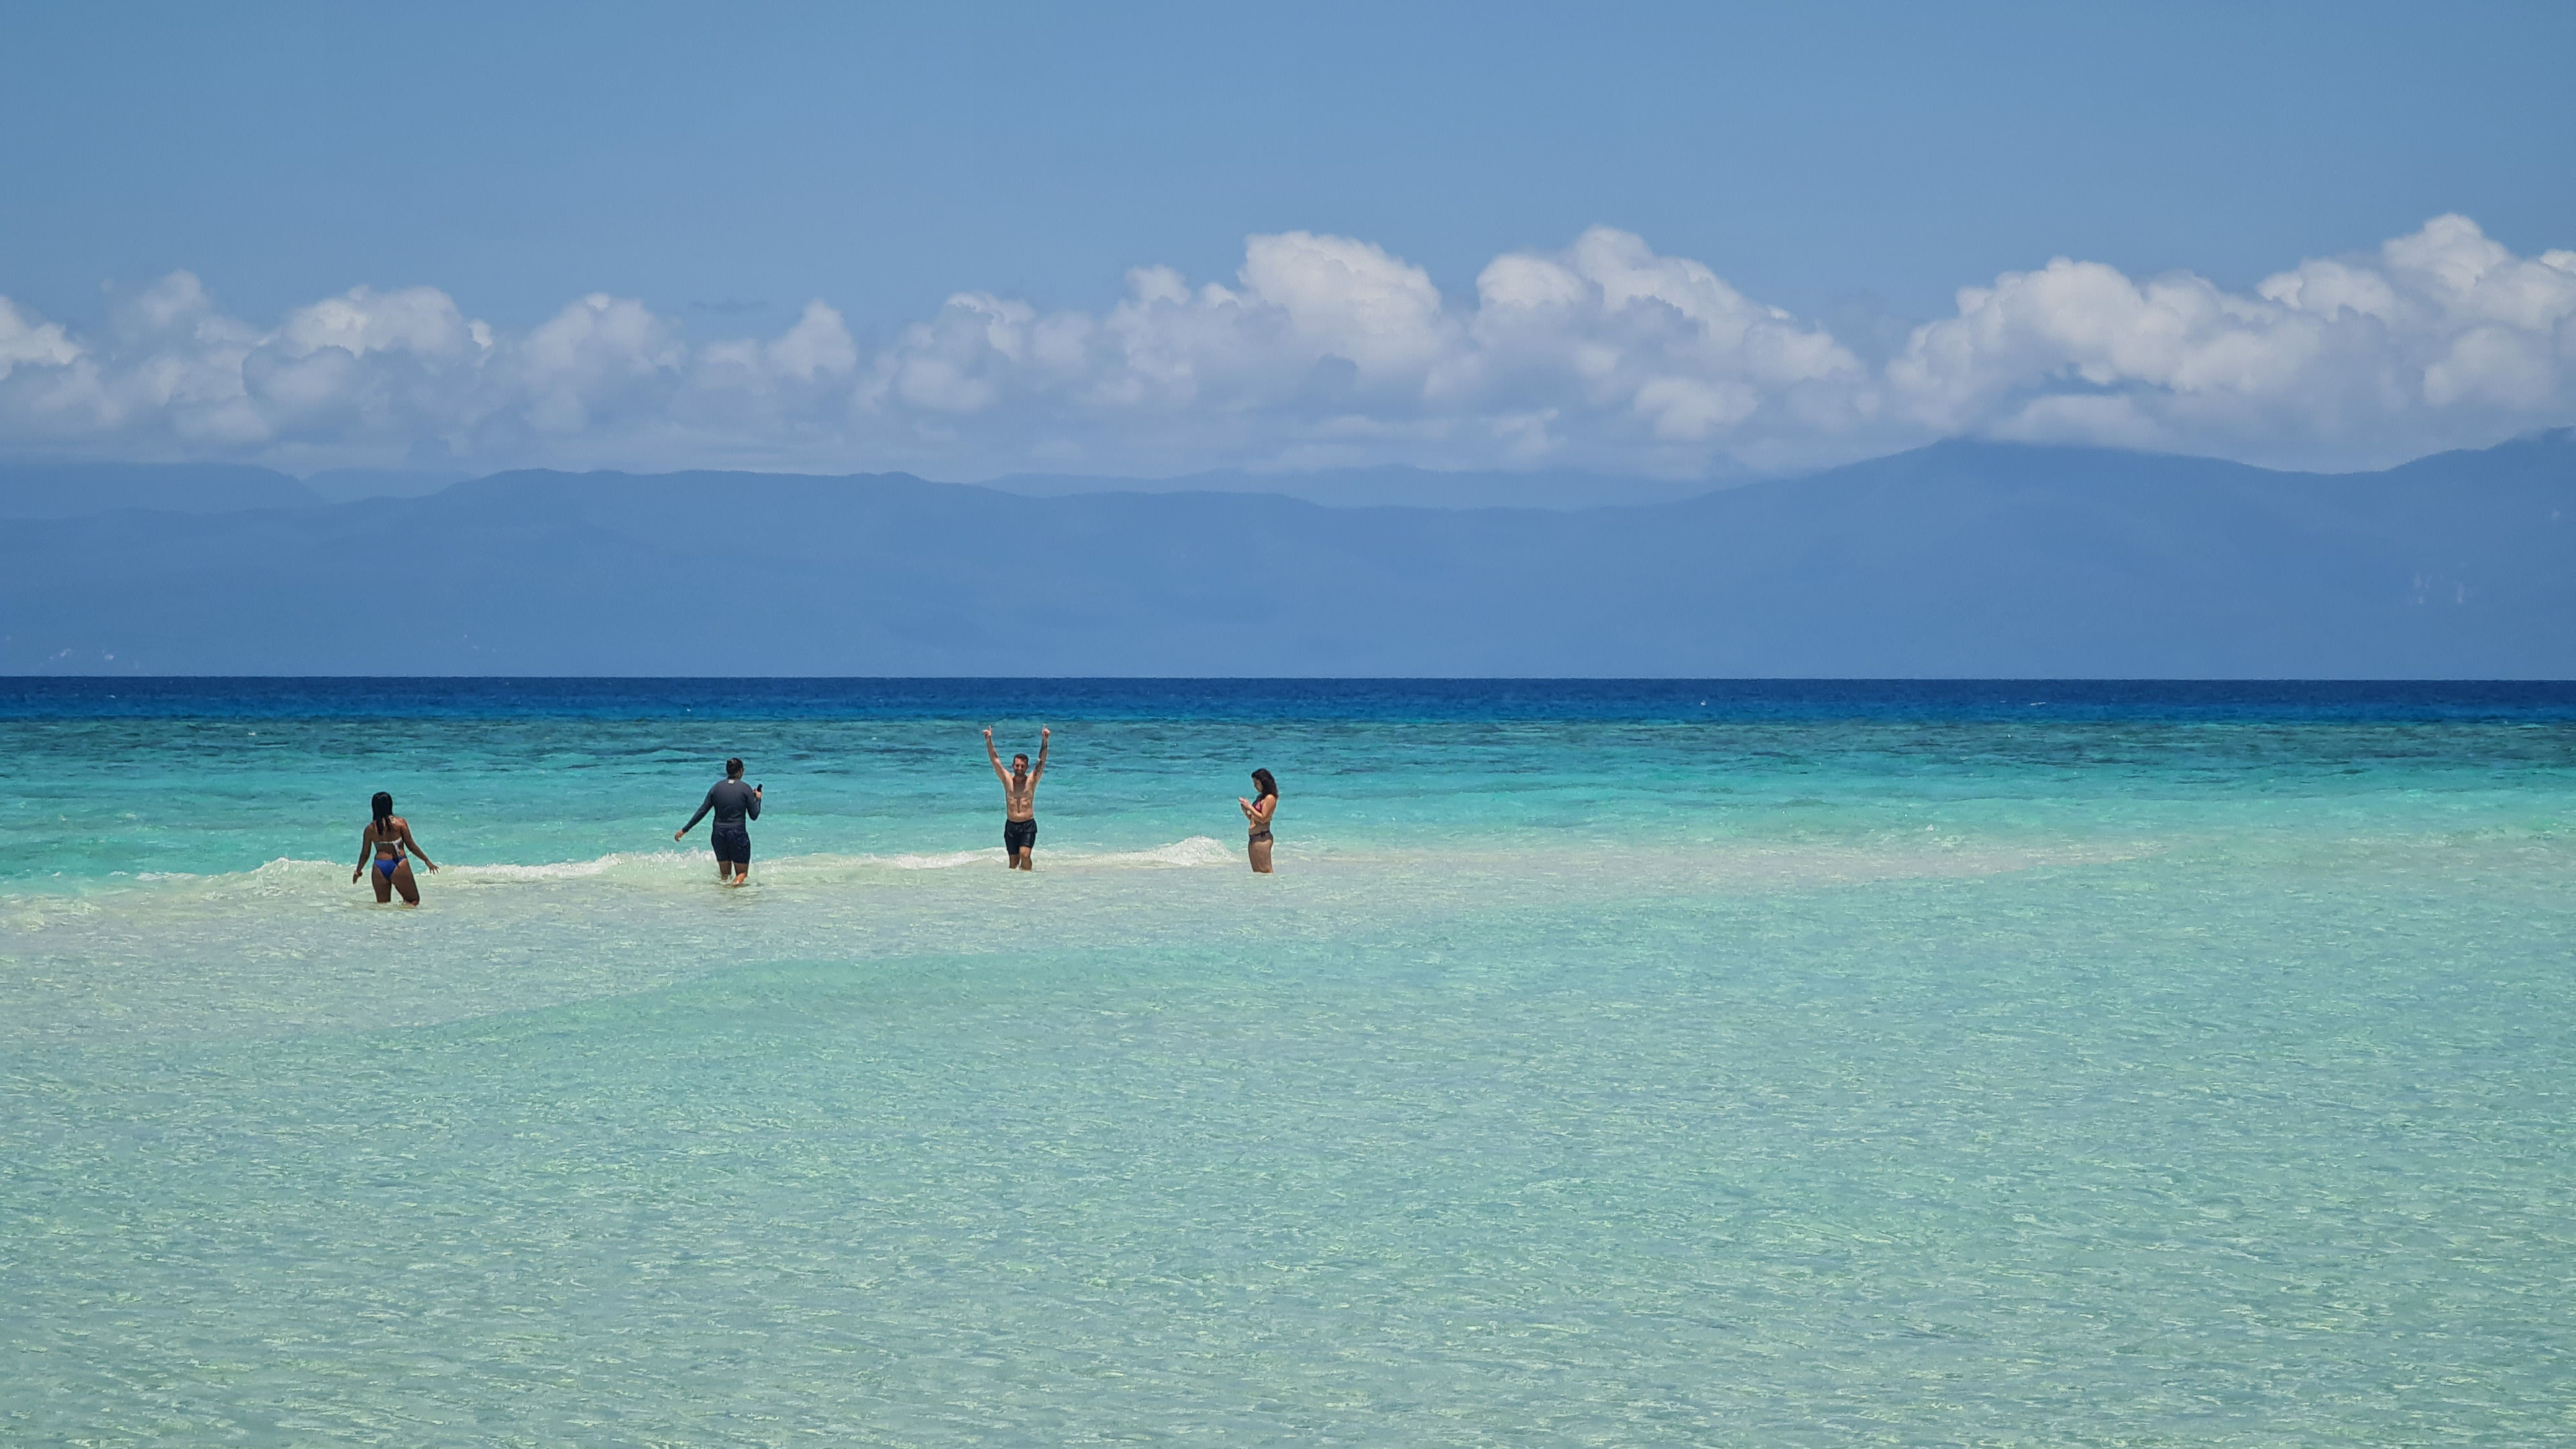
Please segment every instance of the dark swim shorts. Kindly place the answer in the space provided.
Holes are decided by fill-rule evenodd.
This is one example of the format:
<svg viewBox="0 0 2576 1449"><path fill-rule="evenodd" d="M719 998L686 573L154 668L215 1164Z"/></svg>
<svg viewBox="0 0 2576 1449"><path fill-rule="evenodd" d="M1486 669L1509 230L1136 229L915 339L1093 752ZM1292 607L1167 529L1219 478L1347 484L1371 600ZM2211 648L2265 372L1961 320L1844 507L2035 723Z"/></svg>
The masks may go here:
<svg viewBox="0 0 2576 1449"><path fill-rule="evenodd" d="M747 867L751 859L751 847L747 829L738 826L732 827L718 826L712 833L713 852L719 861Z"/></svg>
<svg viewBox="0 0 2576 1449"><path fill-rule="evenodd" d="M1006 821L1003 837L1006 853L1015 855L1022 848L1033 848L1036 838L1037 828L1035 820L1024 821Z"/></svg>

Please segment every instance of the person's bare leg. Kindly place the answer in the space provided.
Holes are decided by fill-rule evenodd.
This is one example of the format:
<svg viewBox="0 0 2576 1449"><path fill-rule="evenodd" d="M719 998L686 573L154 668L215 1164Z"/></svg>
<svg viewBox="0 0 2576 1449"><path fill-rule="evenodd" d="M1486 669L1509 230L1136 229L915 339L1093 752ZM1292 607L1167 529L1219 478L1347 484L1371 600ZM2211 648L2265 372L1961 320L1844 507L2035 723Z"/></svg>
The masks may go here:
<svg viewBox="0 0 2576 1449"><path fill-rule="evenodd" d="M1256 873L1272 873L1272 850L1273 842L1269 840L1249 842L1248 851L1251 868Z"/></svg>
<svg viewBox="0 0 2576 1449"><path fill-rule="evenodd" d="M378 868L371 859L367 869L369 880L379 904L385 904L391 901L393 888L391 878Z"/></svg>
<svg viewBox="0 0 2576 1449"><path fill-rule="evenodd" d="M420 895L408 858L396 869L391 885L400 892L407 907L416 907L419 903Z"/></svg>

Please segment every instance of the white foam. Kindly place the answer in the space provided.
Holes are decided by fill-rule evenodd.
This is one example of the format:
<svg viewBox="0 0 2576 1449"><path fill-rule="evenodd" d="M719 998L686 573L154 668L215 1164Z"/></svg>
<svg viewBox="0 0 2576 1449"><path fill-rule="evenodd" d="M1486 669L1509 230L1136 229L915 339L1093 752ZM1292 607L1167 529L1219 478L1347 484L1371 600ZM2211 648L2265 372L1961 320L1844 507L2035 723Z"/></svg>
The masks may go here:
<svg viewBox="0 0 2576 1449"><path fill-rule="evenodd" d="M644 866L685 865L698 859L695 853L667 850L648 852L614 852L588 860L527 864L498 863L449 865L440 870L438 878L471 881L548 881L596 877L626 865Z"/></svg>
<svg viewBox="0 0 2576 1449"><path fill-rule="evenodd" d="M1194 836L1144 851L1111 853L1087 858L1084 863L1126 866L1198 868L1236 864L1238 858L1232 849L1210 837Z"/></svg>
<svg viewBox="0 0 2576 1449"><path fill-rule="evenodd" d="M591 859L530 864L504 863L461 863L444 866L435 879L463 883L545 882L594 878L615 873L662 877L685 870L693 876L707 859L702 851L661 850L644 852L614 852ZM941 852L907 852L888 855L819 853L774 857L756 862L755 870L805 876L878 870L937 871L998 864L1001 856L996 848ZM1060 868L1200 868L1234 863L1238 857L1227 847L1209 836L1194 836L1141 850L1100 852L1050 849L1042 853L1045 864ZM274 868L324 866L329 863L279 860L250 873L255 876ZM171 875L152 878L218 880L224 877Z"/></svg>
<svg viewBox="0 0 2576 1449"><path fill-rule="evenodd" d="M1532 870L1659 879L1669 888L1777 887L1998 874L2049 866L2091 866L2133 859L2154 849L2140 842L1998 844L1908 834L1870 845L1707 842L1681 857L1600 847L1569 857L1525 850L1381 849L1352 854L1310 839L1302 841L1300 859L1308 865L1362 865L1397 874ZM66 891L0 891L0 925L26 931L93 915L108 903L123 911L137 900L208 901L224 897L315 897L340 891L350 867L343 863L279 857L247 871L225 873L149 872ZM707 858L702 852L664 849L540 863L458 863L419 878L430 890L449 885L483 892L595 881L610 889L666 889L703 880ZM880 854L812 853L759 860L755 876L806 885L856 884L898 873L946 872L999 865L998 848ZM1039 869L1061 872L1239 868L1240 848L1202 834L1137 850L1040 850Z"/></svg>
<svg viewBox="0 0 2576 1449"><path fill-rule="evenodd" d="M991 850L973 850L936 854L911 853L885 857L848 857L854 864L880 864L903 870L942 870L978 864L989 864L998 859L998 852Z"/></svg>
<svg viewBox="0 0 2576 1449"><path fill-rule="evenodd" d="M139 883L152 883L198 881L217 881L229 879L257 879L263 876L273 877L291 872L308 872L332 867L335 862L279 857L244 872L199 873L146 871L135 874L132 879Z"/></svg>

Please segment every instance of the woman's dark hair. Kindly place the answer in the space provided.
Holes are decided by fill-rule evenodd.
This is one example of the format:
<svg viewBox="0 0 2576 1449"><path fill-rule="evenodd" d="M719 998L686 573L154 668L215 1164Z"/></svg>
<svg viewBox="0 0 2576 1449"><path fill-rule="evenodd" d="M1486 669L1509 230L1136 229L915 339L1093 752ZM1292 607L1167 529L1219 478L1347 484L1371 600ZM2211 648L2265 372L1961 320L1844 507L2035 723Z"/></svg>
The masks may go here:
<svg viewBox="0 0 2576 1449"><path fill-rule="evenodd" d="M727 759L726 766L726 774L728 779L739 779L743 774L745 769L744 762L738 757Z"/></svg>
<svg viewBox="0 0 2576 1449"><path fill-rule="evenodd" d="M372 797L371 804L374 822L380 826L393 814L393 797L387 792L378 792Z"/></svg>
<svg viewBox="0 0 2576 1449"><path fill-rule="evenodd" d="M1279 794L1275 778L1267 768L1253 770L1251 777L1264 796L1275 797Z"/></svg>

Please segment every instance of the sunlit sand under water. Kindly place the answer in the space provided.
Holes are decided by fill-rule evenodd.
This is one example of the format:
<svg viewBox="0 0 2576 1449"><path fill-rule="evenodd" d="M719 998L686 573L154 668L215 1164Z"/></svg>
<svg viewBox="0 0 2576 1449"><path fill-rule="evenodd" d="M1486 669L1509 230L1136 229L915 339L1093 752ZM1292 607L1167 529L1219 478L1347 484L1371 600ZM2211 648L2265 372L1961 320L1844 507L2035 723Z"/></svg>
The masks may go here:
<svg viewBox="0 0 2576 1449"><path fill-rule="evenodd" d="M2535 1444L2576 1439L2576 895L2576 708L2517 720L2101 718L1405 718L1357 686L1334 717L1059 717L1034 875L1005 873L973 709L695 718L345 718L0 718L0 1440L11 1442L947 1442ZM670 835L729 751L770 784L751 888L728 892ZM410 912L348 884L369 791L390 788L442 869ZM1233 801L1252 762L1281 775L1280 874L1248 873Z"/></svg>

